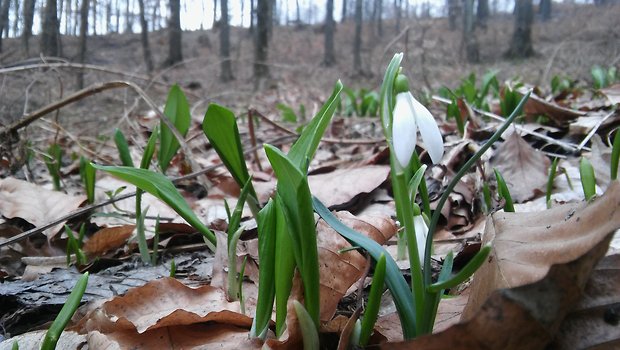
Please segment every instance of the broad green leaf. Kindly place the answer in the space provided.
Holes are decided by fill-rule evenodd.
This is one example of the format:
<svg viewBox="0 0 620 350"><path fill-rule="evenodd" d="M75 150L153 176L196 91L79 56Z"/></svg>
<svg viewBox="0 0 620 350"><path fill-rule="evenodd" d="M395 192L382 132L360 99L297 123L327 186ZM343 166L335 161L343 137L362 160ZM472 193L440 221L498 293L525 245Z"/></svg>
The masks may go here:
<svg viewBox="0 0 620 350"><path fill-rule="evenodd" d="M187 100L181 89L178 85L174 85L170 90L164 110L164 114L174 125L181 135L185 136L189 128L191 120L189 105ZM160 142L160 148L158 158L161 169L165 173L172 159L177 152L180 146L178 141L175 137L170 129L163 123L161 123Z"/></svg>
<svg viewBox="0 0 620 350"><path fill-rule="evenodd" d="M267 330L272 313L275 294L275 281L278 276L275 273L276 247L276 222L277 218L276 214L274 201L270 199L268 203L260 210L257 217L258 227L259 259L259 275L258 294L255 319L254 318L250 334L251 337L258 337L262 339L266 336Z"/></svg>
<svg viewBox="0 0 620 350"><path fill-rule="evenodd" d="M208 241L211 245L211 250L216 246L216 238L209 228L202 223L189 206L183 197L168 178L162 174L147 170L120 166L105 166L92 164L97 169L105 171L123 180L128 182L158 198L164 202L174 210L192 226L198 230Z"/></svg>
<svg viewBox="0 0 620 350"><path fill-rule="evenodd" d="M307 171L308 160L312 159L317 149L325 130L330 122L336 107L338 97L343 88L342 82L337 81L333 90L332 94L320 110L303 130L300 136L297 140L291 147L288 156L293 164L304 173Z"/></svg>
<svg viewBox="0 0 620 350"><path fill-rule="evenodd" d="M59 313L46 333L41 346L41 350L54 350L61 334L80 304L83 295L86 289L89 277L89 273L85 272L78 280L73 289Z"/></svg>
<svg viewBox="0 0 620 350"><path fill-rule="evenodd" d="M243 187L250 178L244 156L235 116L230 109L211 103L206 111L202 126L204 133L222 161L240 187ZM255 200L256 194L251 182L250 184L249 195Z"/></svg>
<svg viewBox="0 0 620 350"><path fill-rule="evenodd" d="M324 204L314 196L313 199L313 206L316 213L331 227L342 236L353 244L361 247L368 252L371 257L376 261L380 260L381 254L385 255L386 261L386 283L393 297L400 320L403 333L405 339L411 339L416 336L415 317L415 308L413 302L413 296L410 288L399 269L396 263L386 250L375 241L352 229L344 224L326 208Z"/></svg>
<svg viewBox="0 0 620 350"><path fill-rule="evenodd" d="M276 321L276 336L280 337L285 329L287 310L287 304L291 291L295 268L296 267L292 241L288 229L281 201L276 196L275 205L276 216L277 220L275 233L276 237L275 249L276 253L275 260L275 274L276 278L275 283Z"/></svg>
<svg viewBox="0 0 620 350"><path fill-rule="evenodd" d="M124 166L134 167L134 164L130 154L128 143L124 135L120 129L115 129L114 140L117 148L119 152L119 156L122 164Z"/></svg>
<svg viewBox="0 0 620 350"><path fill-rule="evenodd" d="M316 328L319 324L320 305L319 290L319 277L318 256L314 215L312 208L312 200L306 176L300 170L287 156L278 149L270 145L265 145L265 152L278 179L277 190L277 196L282 202L282 206L292 242L294 255L304 285L304 297L306 308L314 321Z"/></svg>

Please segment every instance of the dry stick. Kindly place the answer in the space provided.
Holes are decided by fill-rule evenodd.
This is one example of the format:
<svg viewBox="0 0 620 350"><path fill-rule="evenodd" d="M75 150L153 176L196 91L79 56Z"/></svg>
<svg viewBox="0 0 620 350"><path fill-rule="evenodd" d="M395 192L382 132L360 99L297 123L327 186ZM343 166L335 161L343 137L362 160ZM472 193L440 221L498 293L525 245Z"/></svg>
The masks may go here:
<svg viewBox="0 0 620 350"><path fill-rule="evenodd" d="M616 111L612 111L595 124L595 125L577 147L578 152L579 151L584 148L585 144L591 139L603 123L612 116L616 113Z"/></svg>
<svg viewBox="0 0 620 350"><path fill-rule="evenodd" d="M147 77L130 73L125 72L123 71L106 68L99 66L87 64L80 64L72 63L66 62L68 63L42 63L25 65L21 66L17 66L5 68L0 68L0 74L4 74L23 71L30 70L49 68L62 68L85 69L120 75L128 77L145 81L151 81L151 79ZM159 81L155 81L156 83L161 84L166 84Z"/></svg>
<svg viewBox="0 0 620 350"><path fill-rule="evenodd" d="M108 81L110 82L99 83L78 91L68 96L61 100L46 106L23 117L6 127L0 129L0 135L7 135L20 129L30 124L45 115L60 108L89 96L108 90L120 88L131 88L155 111L159 118L173 134L178 141L191 167L195 170L199 168L193 159L191 150L185 141L183 137L171 122L144 91L134 83L126 81ZM199 181L206 189L208 181L206 178L198 177Z"/></svg>
<svg viewBox="0 0 620 350"><path fill-rule="evenodd" d="M345 139L323 138L322 137L321 141L326 143L345 144L374 144L381 143L385 142L385 139L357 139L359 140ZM277 129L295 137L300 136L296 132L281 125L273 121L258 111L254 110L254 114L267 123L271 125Z"/></svg>
<svg viewBox="0 0 620 350"><path fill-rule="evenodd" d="M573 152L579 151L578 147L572 144L563 142L552 138L543 134L533 131L528 130L518 125L513 125L516 129L527 134L537 137L549 143L554 144L561 147L566 150ZM471 107L471 109L477 113L499 121L504 122L505 118L499 116L493 113L484 111L476 108ZM452 101L433 94L432 99L445 104L450 104Z"/></svg>

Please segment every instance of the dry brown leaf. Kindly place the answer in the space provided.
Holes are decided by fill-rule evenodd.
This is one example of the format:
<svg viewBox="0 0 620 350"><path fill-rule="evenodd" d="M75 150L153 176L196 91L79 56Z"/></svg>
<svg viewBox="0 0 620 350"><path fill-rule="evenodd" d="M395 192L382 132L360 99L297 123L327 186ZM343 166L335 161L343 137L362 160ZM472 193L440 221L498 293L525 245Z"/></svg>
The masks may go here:
<svg viewBox="0 0 620 350"><path fill-rule="evenodd" d="M620 103L620 84L615 84L613 85L599 90L599 93L600 92L606 96L612 105L615 105Z"/></svg>
<svg viewBox="0 0 620 350"><path fill-rule="evenodd" d="M532 93L524 107L524 111L526 115L536 117L542 115L546 116L558 126L563 127L568 125L572 121L585 114L584 112L563 107L552 102L548 102Z"/></svg>
<svg viewBox="0 0 620 350"><path fill-rule="evenodd" d="M191 288L172 278L164 278L159 280L151 281L143 286L131 289L123 296L117 297L103 304L101 308L86 316L80 323L81 332L97 330L103 333L108 333L126 330L134 330L139 333L163 327L185 325L211 321L215 321L226 324L247 327L251 326L252 319L247 316L240 314L240 306L238 302L228 302L224 292L220 289L209 286L205 286L195 289Z"/></svg>
<svg viewBox="0 0 620 350"><path fill-rule="evenodd" d="M86 199L84 195L76 196L68 195L60 192L52 191L28 182L8 177L10 178L0 179L0 214L7 218L14 218L18 217L23 219L37 227L48 223L64 216L77 209ZM50 239L62 228L65 222L63 222L44 231L44 234Z"/></svg>
<svg viewBox="0 0 620 350"><path fill-rule="evenodd" d="M98 231L85 242L83 248L84 252L89 255L94 256L102 255L109 251L123 246L127 241L131 235L136 225L125 225L123 226L104 228Z"/></svg>
<svg viewBox="0 0 620 350"><path fill-rule="evenodd" d="M370 193L382 184L388 177L390 169L389 166L375 165L369 165L358 168L348 169L339 169L329 173L308 176L308 182L312 193L324 203L329 208L344 208L351 204L359 195Z"/></svg>
<svg viewBox="0 0 620 350"><path fill-rule="evenodd" d="M0 342L0 350L11 350L14 342L18 342L19 349L26 350L31 350L40 349L42 341L46 334L47 330L39 330L35 331L24 333ZM71 331L63 331L60 336L56 348L59 349L79 349L79 346L85 342L87 336Z"/></svg>
<svg viewBox="0 0 620 350"><path fill-rule="evenodd" d="M620 327L618 327L618 306L620 302L620 255L605 256L596 267L586 285L583 298L563 322L550 348L564 349L575 348L580 349L590 348L605 349L620 348Z"/></svg>
<svg viewBox="0 0 620 350"><path fill-rule="evenodd" d="M540 194L544 193L548 177L548 170L550 162L546 156L532 147L516 132L512 132L500 146L496 149L494 157L491 161L491 165L499 171L504 178L514 201L518 203L531 199Z"/></svg>

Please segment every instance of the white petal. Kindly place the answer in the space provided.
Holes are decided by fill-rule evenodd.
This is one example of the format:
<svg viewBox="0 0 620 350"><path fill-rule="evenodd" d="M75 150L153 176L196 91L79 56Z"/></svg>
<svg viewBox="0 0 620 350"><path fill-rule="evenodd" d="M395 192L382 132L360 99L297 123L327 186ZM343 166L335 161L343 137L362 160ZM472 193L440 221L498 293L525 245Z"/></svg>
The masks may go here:
<svg viewBox="0 0 620 350"><path fill-rule="evenodd" d="M436 164L440 162L444 152L444 145L441 133L434 118L427 108L409 94L411 97L411 102L415 117L416 122L420 130L421 137L425 148L428 152L433 163Z"/></svg>
<svg viewBox="0 0 620 350"><path fill-rule="evenodd" d="M400 93L396 95L396 101L393 113L392 138L395 157L403 168L406 168L415 149L417 139L416 130L417 132L416 123L411 105L408 100L408 93Z"/></svg>
<svg viewBox="0 0 620 350"><path fill-rule="evenodd" d="M417 214L414 218L414 226L419 257L421 266L424 262L425 249L427 234L428 236L428 228L422 216Z"/></svg>

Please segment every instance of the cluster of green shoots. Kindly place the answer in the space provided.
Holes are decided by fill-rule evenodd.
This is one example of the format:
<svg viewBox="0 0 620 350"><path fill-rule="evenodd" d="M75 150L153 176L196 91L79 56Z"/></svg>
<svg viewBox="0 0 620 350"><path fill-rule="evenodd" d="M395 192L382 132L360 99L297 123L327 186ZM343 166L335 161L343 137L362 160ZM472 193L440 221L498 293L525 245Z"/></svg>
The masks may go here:
<svg viewBox="0 0 620 350"><path fill-rule="evenodd" d="M367 346L377 318L381 296L385 287L391 292L401 323L404 338L409 339L432 332L439 302L444 292L468 279L486 259L491 248L485 245L459 272L452 272L453 254L447 254L436 281L432 277L431 262L432 241L442 208L457 183L498 139L520 113L529 93L517 103L505 122L481 148L463 166L448 184L439 200L435 210L431 212L424 176L426 165L422 165L415 149L415 134L419 128L428 151L434 162L443 155L443 142L438 131L429 132L429 112L410 95L406 78L401 72L402 54L396 54L388 66L382 84L378 109L390 154L391 178L398 220L402 227L399 239L401 253L405 249L410 261L412 281L408 284L390 254L378 243L344 224L311 194L308 184L308 167L337 107L343 85L337 82L330 97L304 129L287 154L269 144L264 144L264 150L278 180L276 194L263 205L259 202L245 160L236 118L233 112L216 104L211 104L206 111L202 126L205 135L242 191L233 211L227 208L229 222L226 247L229 259L227 295L229 300L240 300L243 306L242 281L245 263L240 268L236 267L236 246L244 227L241 220L244 206L248 205L258 225L259 254L259 289L255 316L250 333L252 337L265 339L275 304L275 335L280 337L286 329L287 303L292 289L294 272L298 271L303 287L303 303L293 302L303 335L304 349L319 349L318 331L320 310L318 254L314 213L318 214L322 219L354 246L367 252L374 262L374 276L364 314L357 322L350 340L356 346ZM94 169L103 170L138 187L135 211L140 252L144 263L156 264L156 256L149 256L143 224L148 209L141 209L141 193L147 192L165 202L202 234L209 249L215 250L217 243L214 233L201 222L165 173L179 146L174 133L163 123L152 132L145 148L140 167L134 167L125 138L120 132L116 132L115 139L123 166L107 166L85 163L83 176L88 192L94 194ZM54 348L60 334L81 300L89 276L86 272L79 281L45 339L46 349ZM169 94L164 114L181 135L185 135L191 121L187 99L176 85ZM580 167L583 189L588 201L594 196L595 182L592 167L584 157ZM499 197L504 200L504 211L515 211L508 188L500 173L495 171ZM616 179L620 149L620 133L615 134L612 158L612 179ZM82 226L78 239L67 229L73 252L77 252L84 234ZM555 159L550 170L547 197L548 204L558 163ZM403 141L401 129L414 136L413 147L410 141ZM484 189L486 205L490 209L490 192L486 184ZM156 166L151 164L158 145ZM157 238L152 247L156 255Z"/></svg>

